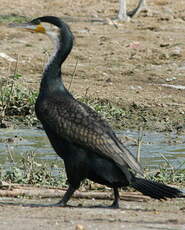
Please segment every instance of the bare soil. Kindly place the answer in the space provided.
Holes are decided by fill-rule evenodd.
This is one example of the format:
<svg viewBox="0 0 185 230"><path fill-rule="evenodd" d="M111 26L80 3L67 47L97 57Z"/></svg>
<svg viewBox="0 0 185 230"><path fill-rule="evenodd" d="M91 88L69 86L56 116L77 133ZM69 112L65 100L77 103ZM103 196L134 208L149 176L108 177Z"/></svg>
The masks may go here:
<svg viewBox="0 0 185 230"><path fill-rule="evenodd" d="M29 1L23 0L19 1L1 0L1 15L15 15L24 16L31 19L43 15L53 15L61 17L69 24L75 37L75 45L72 52L66 61L63 66L63 77L67 88L71 81L72 76L75 70L75 75L70 89L76 97L85 95L94 98L110 101L125 110L125 115L122 122L123 128L138 128L142 122L147 122L150 129L163 130L185 130L184 107L184 88L179 88L179 86L185 87L184 73L185 67L185 50L184 35L185 29L184 0L172 1L174 0L154 0L148 1L148 12L142 12L128 23L119 23L114 20L117 16L118 4L118 0L103 0L99 1L95 0L80 0L78 1L66 0L61 1L57 0L51 1L35 0ZM52 51L52 45L50 41L42 35L28 33L18 30L10 29L6 27L7 21L1 23L1 32L0 36L1 52L5 53L11 57L18 60L18 67L15 62L11 62L5 59L1 58L0 65L0 75L5 78L14 72L16 68L18 73L23 76L19 81L30 87L38 88L43 67L48 58L48 54ZM133 9L136 5L137 0L129 0L129 9Z"/></svg>
<svg viewBox="0 0 185 230"><path fill-rule="evenodd" d="M71 206L63 208L57 207L32 207L38 204L49 204L58 201L53 199L52 200L44 199L40 200L30 199L7 199L0 203L0 230L7 230L5 229L13 230L18 229L22 230L45 229L68 229L85 230L96 229L98 230L103 229L107 230L112 229L127 229L131 230L135 229L139 230L152 229L178 229L185 230L185 203L179 200L170 200L165 202L152 200L146 202L132 201L122 201L120 209L105 208L106 205L110 205L112 201L106 201L90 199L91 200L79 199L72 199L69 203ZM95 207L97 206L103 206L101 207Z"/></svg>
<svg viewBox="0 0 185 230"><path fill-rule="evenodd" d="M76 96L87 95L91 97L110 101L126 109L134 111L148 119L152 116L156 117L154 126L158 127L165 122L175 123L176 128L184 128L184 89L174 88L170 86L185 86L184 72L185 68L185 45L184 41L185 27L185 7L184 0L148 0L148 12L142 12L128 23L119 23L113 20L117 15L118 5L118 0L80 0L76 1L70 0L33 0L29 1L25 0L16 1L10 0L1 0L0 9L0 16L12 14L33 18L45 15L53 15L61 17L68 22L75 36L75 47L63 67L63 76L66 86L70 84L72 74L77 66L71 89L72 93ZM147 202L121 202L121 209L117 210L98 208L88 208L88 206L103 202L91 200L73 200L72 204L77 205L82 202L84 207L50 208L35 208L12 205L4 200L0 207L0 229L102 229L185 229L185 202L177 200L163 202L151 200ZM0 58L0 77L5 78L14 72L15 68L23 77L20 82L31 88L38 88L43 67L53 46L43 35L31 34L7 28L7 22L2 22L0 36L1 52L17 60L18 56L18 67L15 62L9 61L5 58ZM39 201L25 199L13 201L17 203L23 203L46 202L43 200ZM136 0L129 0L129 8L132 9L136 4Z"/></svg>

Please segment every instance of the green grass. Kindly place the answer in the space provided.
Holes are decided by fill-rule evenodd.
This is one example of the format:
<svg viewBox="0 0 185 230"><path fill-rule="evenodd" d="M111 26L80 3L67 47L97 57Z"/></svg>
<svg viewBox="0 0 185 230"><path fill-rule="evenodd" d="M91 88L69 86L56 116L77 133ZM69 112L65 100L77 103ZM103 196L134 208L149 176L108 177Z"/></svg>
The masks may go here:
<svg viewBox="0 0 185 230"><path fill-rule="evenodd" d="M183 131L185 126L185 119L184 114L179 113L178 111L163 109L155 107L150 107L142 105L138 105L134 103L128 105L120 104L116 104L106 99L94 98L87 96L77 98L91 107L99 113L106 119L107 119L114 129L137 129L137 130L141 128L151 130L163 131L167 132L176 131ZM21 82L22 75L17 73L0 83L0 122L4 119L18 126L25 126L30 127L38 124L34 111L34 105L38 94L38 90L29 89L22 85L22 80Z"/></svg>
<svg viewBox="0 0 185 230"><path fill-rule="evenodd" d="M13 155L9 155L9 167L5 168L1 165L0 177L0 181L5 181L9 183L25 184L38 185L59 186L65 186L66 182L66 178L63 167L62 161L58 161L57 165L55 161L49 161L40 160L36 157L36 153L34 152L29 152L29 151L22 156L21 156L19 160L15 161L12 156Z"/></svg>
<svg viewBox="0 0 185 230"><path fill-rule="evenodd" d="M182 169L182 167L185 163L185 160L180 167L176 168L176 169L170 166L170 168L169 169L169 164L167 163L160 165L159 168L156 173L150 173L148 169L147 170L147 174L148 174L147 178L155 181L167 184L174 184L181 185L185 185L185 169Z"/></svg>
<svg viewBox="0 0 185 230"><path fill-rule="evenodd" d="M29 151L15 161L9 152L9 165L11 166L5 168L1 165L0 176L0 181L4 181L10 183L24 184L28 184L40 186L44 185L49 186L53 186L66 187L66 176L63 165L63 161L54 161L42 160L38 159L37 154ZM148 179L149 179L167 184L175 184L179 186L185 186L185 169L179 169L181 168L175 169L173 168L169 169L169 164L162 164L156 173L151 173L149 169L145 169L146 174ZM91 188L96 188L96 186L92 186L93 182L88 180L85 180L82 185L83 189L87 190Z"/></svg>
<svg viewBox="0 0 185 230"><path fill-rule="evenodd" d="M92 98L85 96L87 97L83 97L79 98L80 101L86 104L92 108L97 112L103 117L111 123L115 129L119 129L122 122L126 114L126 110L118 106L107 100L103 100L98 98Z"/></svg>
<svg viewBox="0 0 185 230"><path fill-rule="evenodd" d="M8 15L0 15L0 23L22 23L28 20L29 19L25 16L22 16L14 14L10 14Z"/></svg>
<svg viewBox="0 0 185 230"><path fill-rule="evenodd" d="M28 89L22 85L20 81L23 75L17 74L11 76L6 80L0 84L0 119L7 119L16 123L24 123L25 126L32 126L36 124L36 120L34 111L34 107L36 99L38 95L38 91ZM125 114L124 110L114 105L110 102L105 100L94 99L87 97L83 97L78 99L87 104L102 115L105 118L115 125L119 123L123 118Z"/></svg>
<svg viewBox="0 0 185 230"><path fill-rule="evenodd" d="M34 105L38 94L36 91L30 90L25 87L18 81L22 76L18 74L15 75L10 77L2 82L1 81L0 88L0 116L1 122L4 120L10 120L14 123L18 123L16 122L23 123L27 126L27 125L30 126L34 125L36 121L34 113Z"/></svg>

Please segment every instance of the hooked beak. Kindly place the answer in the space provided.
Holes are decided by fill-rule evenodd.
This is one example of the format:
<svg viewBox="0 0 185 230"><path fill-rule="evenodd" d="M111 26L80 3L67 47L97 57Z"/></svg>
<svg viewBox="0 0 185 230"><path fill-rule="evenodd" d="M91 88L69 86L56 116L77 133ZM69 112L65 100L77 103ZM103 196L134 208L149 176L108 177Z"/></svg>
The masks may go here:
<svg viewBox="0 0 185 230"><path fill-rule="evenodd" d="M19 28L27 30L33 32L42 33L46 33L46 31L45 27L41 24L24 23L23 24L10 23L12 24L9 24L9 27L14 28Z"/></svg>

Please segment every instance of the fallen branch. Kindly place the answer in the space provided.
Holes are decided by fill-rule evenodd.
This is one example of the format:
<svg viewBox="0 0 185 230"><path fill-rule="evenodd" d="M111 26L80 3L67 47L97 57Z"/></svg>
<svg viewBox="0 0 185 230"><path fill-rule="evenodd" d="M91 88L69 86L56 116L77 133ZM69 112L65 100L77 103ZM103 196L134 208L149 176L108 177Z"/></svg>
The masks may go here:
<svg viewBox="0 0 185 230"><path fill-rule="evenodd" d="M38 187L30 186L26 186L16 185L9 184L9 185L0 187L0 197L15 197L24 196L29 197L50 198L61 198L64 194L66 191L65 189L57 188ZM92 199L112 199L112 194L111 192L103 191L86 191L84 192L76 191L74 195L73 194L73 198ZM130 201L137 201L141 202L150 200L150 198L142 195L142 194L134 192L126 192L120 191L120 196L121 200Z"/></svg>

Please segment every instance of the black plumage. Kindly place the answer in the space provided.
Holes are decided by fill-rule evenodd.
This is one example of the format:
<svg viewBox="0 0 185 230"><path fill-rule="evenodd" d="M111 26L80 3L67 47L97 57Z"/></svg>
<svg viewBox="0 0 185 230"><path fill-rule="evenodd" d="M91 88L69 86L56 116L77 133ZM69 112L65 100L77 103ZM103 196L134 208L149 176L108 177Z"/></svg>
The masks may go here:
<svg viewBox="0 0 185 230"><path fill-rule="evenodd" d="M143 171L140 165L129 151L120 141L112 129L102 117L85 104L78 101L68 92L63 83L61 76L61 66L67 57L71 50L73 45L73 36L68 26L59 18L50 16L46 16L35 19L28 24L26 28L35 26L34 31L44 33L51 34L41 27L40 23L43 22L49 23L59 28L59 34L54 38L56 45L56 50L46 67L41 82L39 95L36 102L35 109L37 117L41 122L46 133L56 153L64 160L65 168L69 184L69 187L62 200L56 205L61 206L65 206L75 190L79 188L81 181L87 178L95 182L106 185L114 189L115 198L112 207L119 207L119 197L118 188L127 186L131 186L145 194L154 198L160 199L170 197L177 197L183 195L180 190L161 184L136 177L135 172L143 176Z"/></svg>

